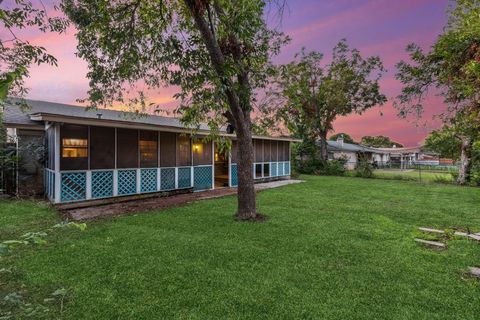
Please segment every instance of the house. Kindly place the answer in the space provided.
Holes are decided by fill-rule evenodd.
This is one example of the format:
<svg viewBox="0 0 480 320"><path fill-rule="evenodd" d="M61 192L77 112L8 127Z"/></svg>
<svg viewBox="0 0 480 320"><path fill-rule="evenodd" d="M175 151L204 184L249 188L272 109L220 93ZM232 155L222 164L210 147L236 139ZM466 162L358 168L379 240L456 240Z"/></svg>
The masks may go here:
<svg viewBox="0 0 480 320"><path fill-rule="evenodd" d="M43 190L49 200L56 204L161 192L195 191L237 186L237 146L235 136L222 131L221 135L232 140L232 151L225 155L214 142L206 142L200 139L209 133L208 127L201 125L194 138L191 130L183 125L178 119L151 115L134 117L132 113L110 110L87 110L82 107L49 102L28 100L29 110L23 113L14 101L6 104L4 112L4 124L15 136L18 152L23 160L23 167L27 167L25 183L17 188L33 191ZM256 182L277 179L288 179L290 175L290 144L294 139L279 137L254 136L254 177Z"/></svg>
<svg viewBox="0 0 480 320"><path fill-rule="evenodd" d="M431 153L423 151L421 146L413 147L395 147L390 148L374 148L387 155L387 163L392 166L397 166L401 168L405 168L412 165L421 165L440 166L440 159L438 155Z"/></svg>
<svg viewBox="0 0 480 320"><path fill-rule="evenodd" d="M386 154L380 151L375 148L371 148L360 145L355 144L345 143L342 137L340 137L335 141L327 141L327 147L329 159L346 159L345 167L349 170L353 170L357 167L360 157L364 157L368 162L373 163L376 161L387 161Z"/></svg>

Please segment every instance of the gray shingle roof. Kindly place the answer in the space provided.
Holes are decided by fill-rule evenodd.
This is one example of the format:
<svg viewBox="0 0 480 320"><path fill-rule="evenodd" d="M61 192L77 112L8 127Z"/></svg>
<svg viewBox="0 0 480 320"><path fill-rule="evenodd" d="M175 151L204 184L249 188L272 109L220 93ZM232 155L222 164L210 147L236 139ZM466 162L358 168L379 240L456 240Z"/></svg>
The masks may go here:
<svg viewBox="0 0 480 320"><path fill-rule="evenodd" d="M336 141L327 141L327 149L330 151L334 151L355 152L364 152L383 153L387 153L382 150L381 150L374 148L367 147L360 145L359 145Z"/></svg>
<svg viewBox="0 0 480 320"><path fill-rule="evenodd" d="M22 111L18 104L18 100L9 98L5 106L3 121L8 124L27 125L39 125L39 123L31 120L29 115L38 114L48 114L82 118L87 119L99 119L99 114L101 114L101 120L125 121L144 124L180 128L186 128L179 119L170 117L165 117L153 115L137 115L131 112L126 112L114 110L101 109L95 110L87 110L83 107L51 102L31 100L26 100L29 107L29 109ZM205 130L209 129L207 125L202 125L200 129Z"/></svg>

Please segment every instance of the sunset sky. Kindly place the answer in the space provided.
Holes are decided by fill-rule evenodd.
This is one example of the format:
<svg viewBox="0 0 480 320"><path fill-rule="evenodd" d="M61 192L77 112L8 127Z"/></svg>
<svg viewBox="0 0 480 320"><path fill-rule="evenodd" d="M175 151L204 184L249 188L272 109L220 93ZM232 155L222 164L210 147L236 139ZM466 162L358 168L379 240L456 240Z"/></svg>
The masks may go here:
<svg viewBox="0 0 480 320"><path fill-rule="evenodd" d="M357 139L364 135L387 135L397 141L409 146L419 145L431 129L438 126L438 122L430 120L431 116L435 111L443 108L441 98L433 96L427 102L428 107L425 120L429 120L426 126L418 127L411 122L398 118L396 110L392 106L392 98L399 93L401 86L394 78L396 62L406 58L405 48L408 43L414 42L425 48L429 47L441 31L446 21L445 11L448 5L448 0L340 0L331 1L323 0L296 1L290 0L281 25L281 30L291 36L292 42L285 47L275 62L280 63L288 62L301 48L323 52L328 59L334 46L341 38L346 38L351 46L360 50L363 55L380 55L388 72L381 81L381 91L390 98L386 105L374 108L360 116L354 115L338 119L335 123L335 132L347 132ZM86 96L88 85L86 63L75 56L76 48L75 29L70 28L65 35L32 33L24 34L24 38L44 47L58 59L58 67L43 66L33 67L27 85L31 90L27 98L39 100L76 104L75 100ZM151 99L169 108L176 104L172 97L173 87L159 90Z"/></svg>

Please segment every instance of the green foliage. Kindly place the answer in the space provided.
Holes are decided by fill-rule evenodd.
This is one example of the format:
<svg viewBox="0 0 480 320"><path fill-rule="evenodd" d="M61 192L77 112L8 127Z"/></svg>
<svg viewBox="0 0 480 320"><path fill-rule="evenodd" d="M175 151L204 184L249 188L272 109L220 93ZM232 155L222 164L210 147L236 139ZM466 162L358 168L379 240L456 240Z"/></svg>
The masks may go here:
<svg viewBox="0 0 480 320"><path fill-rule="evenodd" d="M87 227L86 223L79 223L66 221L62 221L62 222L57 224L52 227L55 228L61 228L59 229L68 228L73 228L77 229L81 231L85 231Z"/></svg>
<svg viewBox="0 0 480 320"><path fill-rule="evenodd" d="M373 178L374 174L373 173L373 168L372 164L370 164L366 158L362 156L359 157L358 165L355 171L355 175L358 177L367 178Z"/></svg>
<svg viewBox="0 0 480 320"><path fill-rule="evenodd" d="M434 130L429 134L425 140L424 150L434 152L438 154L444 158L448 158L453 160L457 160L460 158L461 148L461 142L456 136L455 130L450 126L445 125L440 129Z"/></svg>
<svg viewBox="0 0 480 320"><path fill-rule="evenodd" d="M331 62L327 64L323 63L323 54L315 51L309 52L303 50L295 55L295 60L287 64L278 67L265 101L261 109L264 117L271 118L284 123L289 130L302 138L326 143L327 133L333 129L333 122L339 116L343 116L353 113L361 114L367 110L386 101L386 97L380 92L379 81L384 71L383 65L379 57L373 56L364 59L357 49L351 49L344 38L333 49ZM327 160L327 155L324 149L321 154L322 160Z"/></svg>
<svg viewBox="0 0 480 320"><path fill-rule="evenodd" d="M5 38L0 46L0 106L8 95L23 96L28 90L24 86L24 79L28 77L28 69L31 64L42 64L57 65L57 61L55 57L49 54L44 47L33 44L27 41L22 40L19 35L25 32L25 30L45 33L50 32L61 33L65 31L68 26L68 20L63 17L56 15L48 15L42 1L14 0L15 5L0 7L0 24L5 31ZM8 46L3 44L8 42Z"/></svg>
<svg viewBox="0 0 480 320"><path fill-rule="evenodd" d="M361 139L360 144L366 146L380 148L391 148L395 146L396 147L403 147L403 145L397 142L391 140L390 137L389 137L381 135L377 136L363 136Z"/></svg>
<svg viewBox="0 0 480 320"><path fill-rule="evenodd" d="M335 141L339 138L343 138L344 142L347 143L353 144L357 144L349 134L343 133L336 133L338 134L334 134L331 136L329 138L330 141Z"/></svg>
<svg viewBox="0 0 480 320"><path fill-rule="evenodd" d="M320 164L319 168L315 171L315 174L319 175L336 176L341 176L345 175L346 170L345 166L346 162L346 159L334 159L336 160L321 161Z"/></svg>
<svg viewBox="0 0 480 320"><path fill-rule="evenodd" d="M90 89L86 100L92 108L117 103L142 111L151 106L160 111L161 106L149 102L149 93L168 85L177 86L180 91L173 96L182 103L176 111L181 115L182 122L196 130L202 122L207 123L214 135L227 121L238 128L239 121L248 126L257 90L265 86L270 69L270 58L279 53L280 47L288 40L281 33L266 25L264 13L266 1L246 0L239 5L234 1L222 0L213 2L169 0L163 1L139 1L127 3L115 1L77 0L65 0L62 8L78 29L78 55L87 61L89 68Z"/></svg>

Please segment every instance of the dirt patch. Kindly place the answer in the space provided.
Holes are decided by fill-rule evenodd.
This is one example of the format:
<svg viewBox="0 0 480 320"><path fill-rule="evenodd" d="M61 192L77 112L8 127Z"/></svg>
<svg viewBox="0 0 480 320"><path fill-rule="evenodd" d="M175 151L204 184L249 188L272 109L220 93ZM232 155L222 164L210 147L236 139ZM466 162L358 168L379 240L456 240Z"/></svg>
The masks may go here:
<svg viewBox="0 0 480 320"><path fill-rule="evenodd" d="M160 196L111 204L65 210L61 211L63 217L70 220L92 220L100 218L132 214L139 212L150 211L158 209L165 209L182 205L200 200L210 199L237 194L237 188L224 188L222 189L218 189L199 192L189 193L170 196Z"/></svg>

